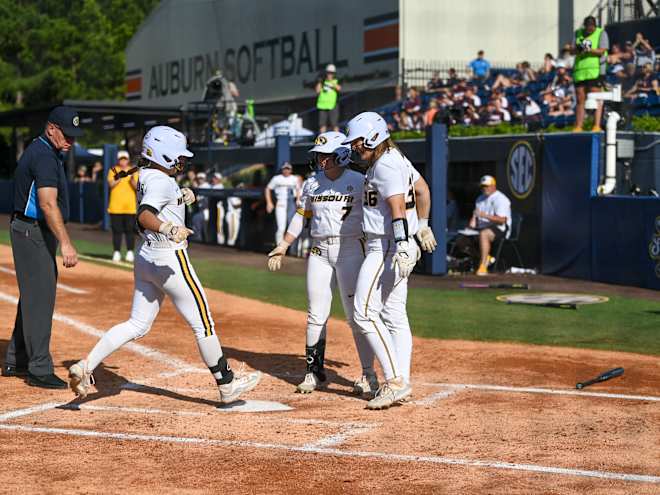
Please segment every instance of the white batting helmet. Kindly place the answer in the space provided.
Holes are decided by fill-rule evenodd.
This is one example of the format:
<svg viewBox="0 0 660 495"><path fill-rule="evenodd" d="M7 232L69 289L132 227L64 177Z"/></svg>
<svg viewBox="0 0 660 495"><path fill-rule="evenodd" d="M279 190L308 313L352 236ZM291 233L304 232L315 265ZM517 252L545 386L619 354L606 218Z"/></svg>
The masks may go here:
<svg viewBox="0 0 660 495"><path fill-rule="evenodd" d="M378 113L372 112L363 112L352 118L347 125L347 137L342 143L349 144L361 137L364 141L364 148L373 149L379 144L387 140L390 136L385 120Z"/></svg>
<svg viewBox="0 0 660 495"><path fill-rule="evenodd" d="M144 137L141 156L165 168L169 169L178 165L180 156L188 157L192 157L193 153L187 149L187 141L185 135L177 130L167 126L157 126L150 129Z"/></svg>
<svg viewBox="0 0 660 495"><path fill-rule="evenodd" d="M340 132L332 131L328 131L317 136L314 147L309 150L310 153L317 153L334 154L336 163L341 166L347 166L350 162L351 150L349 146L343 143L346 139L346 135Z"/></svg>

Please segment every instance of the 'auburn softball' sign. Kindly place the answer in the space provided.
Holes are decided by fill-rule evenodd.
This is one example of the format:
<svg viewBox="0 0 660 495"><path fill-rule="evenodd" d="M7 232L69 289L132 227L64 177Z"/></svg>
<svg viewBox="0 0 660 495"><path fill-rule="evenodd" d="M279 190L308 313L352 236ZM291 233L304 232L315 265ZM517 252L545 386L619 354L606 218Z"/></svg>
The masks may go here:
<svg viewBox="0 0 660 495"><path fill-rule="evenodd" d="M218 70L237 84L242 96L254 99L258 102L314 96L314 86L321 72L331 63L335 65L344 91L353 91L368 87L391 84L398 71L399 43L399 0L382 0L378 2L362 2L356 10L352 1L316 2L289 0L285 2L269 2L257 0L212 0L201 2L163 1L145 21L131 40L126 51L126 98L154 105L179 105L200 100L207 81ZM356 15L345 16L348 7Z"/></svg>
<svg viewBox="0 0 660 495"><path fill-rule="evenodd" d="M512 147L507 160L506 172L510 190L514 197L518 199L525 199L530 195L534 187L536 176L536 164L534 152L530 144L526 141L518 141Z"/></svg>

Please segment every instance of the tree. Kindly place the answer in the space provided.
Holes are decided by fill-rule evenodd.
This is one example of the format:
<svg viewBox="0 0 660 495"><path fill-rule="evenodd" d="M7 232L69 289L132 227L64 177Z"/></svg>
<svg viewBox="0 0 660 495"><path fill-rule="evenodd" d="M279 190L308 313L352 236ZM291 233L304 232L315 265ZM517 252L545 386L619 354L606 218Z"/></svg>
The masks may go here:
<svg viewBox="0 0 660 495"><path fill-rule="evenodd" d="M146 16L157 4L159 0L44 0L32 1L0 0L0 109L46 106L65 99L122 99L124 92L125 57L124 52L127 44Z"/></svg>

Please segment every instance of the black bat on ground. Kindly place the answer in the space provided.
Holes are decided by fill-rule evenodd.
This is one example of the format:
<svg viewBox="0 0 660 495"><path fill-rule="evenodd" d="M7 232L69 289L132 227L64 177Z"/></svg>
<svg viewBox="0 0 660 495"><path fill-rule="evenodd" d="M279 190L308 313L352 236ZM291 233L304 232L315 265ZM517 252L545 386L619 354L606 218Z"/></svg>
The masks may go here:
<svg viewBox="0 0 660 495"><path fill-rule="evenodd" d="M623 375L625 368L619 367L607 371L595 378L584 382L580 382L576 384L576 389L583 389L583 388L596 383L606 381L619 376Z"/></svg>
<svg viewBox="0 0 660 495"><path fill-rule="evenodd" d="M537 303L531 302L511 301L507 301L507 304L512 304L534 306L547 307L551 308L566 309L570 309L577 310L577 304L573 303L561 303L555 302Z"/></svg>
<svg viewBox="0 0 660 495"><path fill-rule="evenodd" d="M529 285L525 283L493 283L489 284L485 283L461 283L460 286L462 288L479 288L502 289L514 289L527 290L529 289Z"/></svg>

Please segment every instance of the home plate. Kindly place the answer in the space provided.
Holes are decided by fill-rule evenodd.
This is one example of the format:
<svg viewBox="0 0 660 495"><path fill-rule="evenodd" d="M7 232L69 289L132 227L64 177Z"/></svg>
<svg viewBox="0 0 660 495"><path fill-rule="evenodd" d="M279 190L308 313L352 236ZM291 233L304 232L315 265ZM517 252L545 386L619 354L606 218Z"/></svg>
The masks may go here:
<svg viewBox="0 0 660 495"><path fill-rule="evenodd" d="M254 400L240 400L229 404L217 406L217 410L224 412L262 412L285 411L293 410L293 408L281 403L272 401Z"/></svg>

